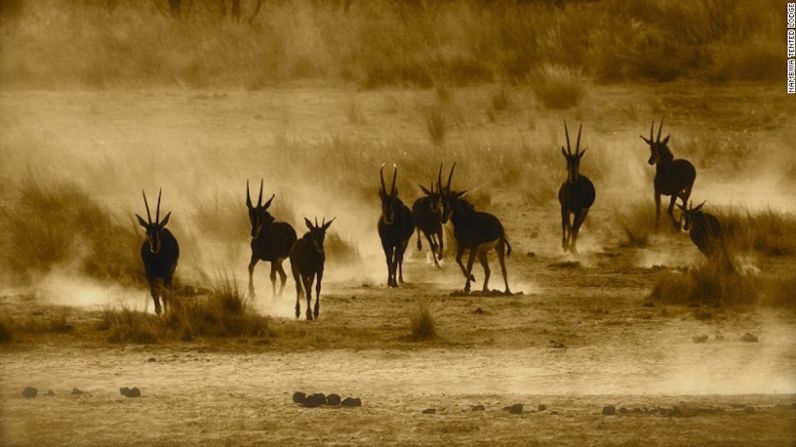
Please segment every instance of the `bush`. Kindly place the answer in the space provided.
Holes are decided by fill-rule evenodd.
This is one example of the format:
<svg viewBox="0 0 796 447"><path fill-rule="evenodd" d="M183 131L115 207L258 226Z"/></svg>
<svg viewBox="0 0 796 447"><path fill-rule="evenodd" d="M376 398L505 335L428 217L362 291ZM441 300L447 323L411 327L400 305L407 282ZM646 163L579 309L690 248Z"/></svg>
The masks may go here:
<svg viewBox="0 0 796 447"><path fill-rule="evenodd" d="M535 97L548 109L567 109L580 105L587 93L591 81L578 70L558 65L544 64L532 78L532 86Z"/></svg>
<svg viewBox="0 0 796 447"><path fill-rule="evenodd" d="M419 304L416 314L410 317L411 339L417 341L433 339L437 337L436 323L426 304Z"/></svg>
<svg viewBox="0 0 796 447"><path fill-rule="evenodd" d="M106 309L103 313L102 320L100 324L100 328L108 328L109 332L108 341L112 343L126 343L147 344L156 343L163 335L160 317L150 314L132 310L126 307L122 307L120 311Z"/></svg>

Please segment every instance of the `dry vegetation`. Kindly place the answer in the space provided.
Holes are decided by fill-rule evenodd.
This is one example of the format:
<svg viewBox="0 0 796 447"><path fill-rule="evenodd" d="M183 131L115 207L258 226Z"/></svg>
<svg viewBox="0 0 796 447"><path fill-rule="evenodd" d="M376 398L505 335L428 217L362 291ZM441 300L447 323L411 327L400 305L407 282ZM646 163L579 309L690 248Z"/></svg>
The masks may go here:
<svg viewBox="0 0 796 447"><path fill-rule="evenodd" d="M4 1L0 73L6 86L79 86L97 88L125 85L243 86L252 90L289 79L323 78L353 81L369 88L397 85L431 86L444 81L458 86L501 79L522 83L532 78L538 66L550 85L540 87L541 99L555 108L566 106L579 96L580 72L601 81L686 78L720 80L759 80L779 78L784 44L781 35L781 1L745 2L710 0L689 2L608 0L567 4L562 8L549 7L549 2L511 2L451 1L447 2L353 1L347 10L334 3L301 0L266 2L257 16L237 24L220 15L217 1L195 0L178 21L163 13L166 2L111 1L80 0L63 9L63 0L29 1ZM250 17L255 3L243 0L244 17Z"/></svg>

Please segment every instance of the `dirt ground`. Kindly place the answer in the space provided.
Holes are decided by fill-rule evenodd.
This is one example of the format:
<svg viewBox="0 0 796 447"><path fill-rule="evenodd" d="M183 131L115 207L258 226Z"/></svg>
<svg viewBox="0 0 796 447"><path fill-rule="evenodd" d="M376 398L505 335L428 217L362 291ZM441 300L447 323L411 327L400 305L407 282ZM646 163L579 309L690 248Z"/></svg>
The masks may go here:
<svg viewBox="0 0 796 447"><path fill-rule="evenodd" d="M623 204L650 198L649 186L636 189L635 174L628 176L629 188L609 189L587 219L578 256L561 254L557 203L528 204L525 190L495 191L489 199L489 209L504 220L514 251L507 264L514 296L453 294L463 286L462 276L449 256L437 271L411 241L405 287L390 291L375 236L377 177L374 170L374 201L359 215L337 220L344 235L356 239L362 262L341 267L330 257L318 322L292 319L295 294L291 278L283 296L272 299L265 266L257 267L255 309L270 316L270 336L133 345L112 345L97 327L103 306L126 303L143 309L148 299L144 291L116 289L61 272L30 288L3 289L0 311L18 320L66 315L70 330L21 333L13 343L0 347L0 437L3 445L297 445L301 444L370 445L796 445L796 315L786 310L750 307L735 309L667 306L650 302L649 293L659 275L701 263L700 255L685 236L665 229L653 234L648 248L627 247L614 219ZM138 172L151 163L180 161L169 184L175 217L187 213L186 190L193 185L201 196L210 183L236 182L229 189L240 195L241 178L261 176L250 161L284 141L280 128L307 143L326 137L331 127L375 143L399 133L407 142L424 138L414 110L433 93L412 91L370 92L300 87L254 92L129 91L121 92L2 92L3 151L9 162L40 161L45 174L77 166L88 188L111 167L122 179L96 191L102 200L128 212L140 209L138 185L123 195L129 181L119 159ZM702 128L751 132L766 147L779 147L794 128L780 114L782 96L770 87L705 88L685 85L660 92L648 86L602 87L577 115L593 127L593 145L618 154L638 144L654 108L681 110L668 126L691 131ZM462 114L447 142L451 147L468 140L548 138L562 116L524 107L493 122L476 113L489 98L482 89L456 93ZM732 184L722 172L706 168L700 178L702 190L716 194L718 202L762 210L777 202L781 211L796 209L787 188L776 188L761 196L768 179L747 178L746 188ZM293 391L334 393L362 398L362 408L302 408L291 401ZM409 320L421 303L427 304L437 323L438 338L421 342L409 340ZM225 249L199 242L195 246L213 248L239 278L245 278L245 234L240 245ZM773 277L793 269L794 259L755 257L747 268ZM189 160L205 165L234 156L236 163L221 166L218 179L195 178ZM354 96L360 103L366 124L351 122L339 108ZM621 164L647 181L644 150ZM299 213L342 213L347 205L311 203ZM270 178L272 186L302 196L288 180ZM118 388L136 386L143 392L141 398L123 398ZM217 258L186 255L185 269ZM35 400L21 397L26 385L39 388ZM495 261L490 287L503 287ZM509 414L502 407L524 403L523 414ZM662 98L631 108L637 96ZM602 415L605 405L615 405L617 415ZM604 178L620 180L627 172L619 170ZM477 290L483 273L475 266ZM708 336L704 343L694 343L693 336ZM760 341L741 341L748 332ZM141 181L149 185L161 170ZM585 160L582 170L596 169Z"/></svg>

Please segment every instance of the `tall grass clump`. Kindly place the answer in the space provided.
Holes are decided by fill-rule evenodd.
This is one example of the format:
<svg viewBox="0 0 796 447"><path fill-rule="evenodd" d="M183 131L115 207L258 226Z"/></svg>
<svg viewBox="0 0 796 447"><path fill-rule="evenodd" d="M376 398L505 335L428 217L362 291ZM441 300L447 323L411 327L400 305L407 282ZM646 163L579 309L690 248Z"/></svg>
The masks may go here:
<svg viewBox="0 0 796 447"><path fill-rule="evenodd" d="M544 64L532 77L531 82L534 95L546 108L556 110L573 108L581 104L587 93L591 82L579 69L573 69L562 65Z"/></svg>
<svg viewBox="0 0 796 447"><path fill-rule="evenodd" d="M446 116L444 110L440 107L431 107L425 111L425 127L430 140L435 146L440 146L444 143L447 130Z"/></svg>
<svg viewBox="0 0 796 447"><path fill-rule="evenodd" d="M102 318L100 324L100 329L105 329L109 330L108 339L109 343L124 343L147 344L155 343L164 336L164 332L160 318L158 316L139 311L132 310L127 307L123 307L119 310L105 309L102 314Z"/></svg>
<svg viewBox="0 0 796 447"><path fill-rule="evenodd" d="M755 251L767 256L775 257L792 256L796 255L796 216L788 213L777 212L771 209L756 213L730 208L718 210L714 212L721 223L725 238L736 251Z"/></svg>
<svg viewBox="0 0 796 447"><path fill-rule="evenodd" d="M760 286L760 280L754 276L741 275L730 272L717 263L708 262L696 268L691 269L683 273L667 272L658 277L650 296L656 301L667 304L684 305L705 305L719 307L754 304L757 300Z"/></svg>
<svg viewBox="0 0 796 447"><path fill-rule="evenodd" d="M410 327L411 331L410 338L415 341L419 341L433 339L437 337L436 321L432 315L427 304L422 303L419 304L415 314L410 317Z"/></svg>
<svg viewBox="0 0 796 447"><path fill-rule="evenodd" d="M625 239L621 244L623 246L640 248L648 246L650 237L654 230L655 226L654 204L650 202L640 202L631 204L620 211L617 220L623 231Z"/></svg>
<svg viewBox="0 0 796 447"><path fill-rule="evenodd" d="M238 282L234 278L222 277L215 281L210 294L206 296L186 297L175 296L171 299L169 308L164 320L165 326L185 340L190 340L197 336L210 337L238 337L245 336L258 337L268 335L268 319L256 313L240 289Z"/></svg>
<svg viewBox="0 0 796 447"><path fill-rule="evenodd" d="M140 261L137 257L140 247L140 238L131 219L124 223L82 189L67 181L56 181L46 185L29 177L23 180L16 189L10 205L0 217L0 262L19 280L26 280L57 267L71 267L93 278L116 281L126 285L137 285L143 282Z"/></svg>

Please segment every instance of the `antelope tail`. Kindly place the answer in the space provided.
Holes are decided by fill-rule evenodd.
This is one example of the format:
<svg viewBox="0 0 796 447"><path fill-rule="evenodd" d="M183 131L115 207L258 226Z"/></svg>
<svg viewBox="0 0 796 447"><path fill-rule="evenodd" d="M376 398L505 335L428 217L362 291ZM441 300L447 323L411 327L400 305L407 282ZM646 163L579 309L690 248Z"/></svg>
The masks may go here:
<svg viewBox="0 0 796 447"><path fill-rule="evenodd" d="M506 255L507 257L511 255L512 251L512 249L511 245L508 240L507 237L504 236L503 241L505 244L507 248L507 252Z"/></svg>

